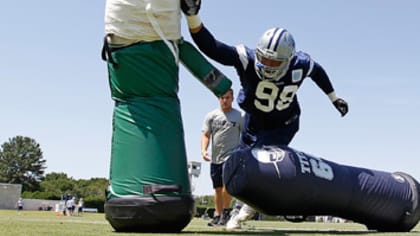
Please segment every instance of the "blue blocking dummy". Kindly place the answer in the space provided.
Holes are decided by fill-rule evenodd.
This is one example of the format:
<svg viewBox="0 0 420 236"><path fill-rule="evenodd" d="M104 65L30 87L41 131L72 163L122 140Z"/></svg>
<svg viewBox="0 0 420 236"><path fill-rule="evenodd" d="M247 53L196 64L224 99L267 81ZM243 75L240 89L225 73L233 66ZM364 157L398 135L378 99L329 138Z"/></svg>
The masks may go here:
<svg viewBox="0 0 420 236"><path fill-rule="evenodd" d="M380 231L406 232L415 227L420 218L420 184L410 175L401 172L391 173L363 168L342 165L301 152L285 146L263 146L259 148L246 148L235 151L229 159L225 162L223 179L230 194L248 204L264 214L273 215L303 216L326 215L336 216L366 225L368 229Z"/></svg>

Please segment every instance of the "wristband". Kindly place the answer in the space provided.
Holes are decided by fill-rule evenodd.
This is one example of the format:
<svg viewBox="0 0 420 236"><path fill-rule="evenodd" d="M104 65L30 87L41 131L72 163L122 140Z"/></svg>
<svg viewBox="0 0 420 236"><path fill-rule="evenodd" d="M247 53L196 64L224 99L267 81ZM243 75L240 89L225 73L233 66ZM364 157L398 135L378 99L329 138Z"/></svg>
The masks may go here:
<svg viewBox="0 0 420 236"><path fill-rule="evenodd" d="M191 15L193 16L188 16L186 17L187 21L187 23L190 29L194 29L199 27L202 23L200 17L197 15Z"/></svg>
<svg viewBox="0 0 420 236"><path fill-rule="evenodd" d="M328 96L331 101L332 102L336 101L338 98L336 95L336 93L334 91L330 93L329 92Z"/></svg>

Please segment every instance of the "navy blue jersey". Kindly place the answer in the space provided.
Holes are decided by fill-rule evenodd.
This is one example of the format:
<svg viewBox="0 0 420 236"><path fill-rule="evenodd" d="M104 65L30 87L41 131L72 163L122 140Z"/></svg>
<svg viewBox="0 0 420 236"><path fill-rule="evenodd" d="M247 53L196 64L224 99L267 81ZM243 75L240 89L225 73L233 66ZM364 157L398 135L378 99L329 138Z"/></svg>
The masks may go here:
<svg viewBox="0 0 420 236"><path fill-rule="evenodd" d="M284 127L289 120L294 117L300 115L300 108L296 93L305 78L310 77L322 90L326 95L334 91L333 87L324 69L307 54L303 52L297 52L292 60L286 75L277 81L273 81L261 80L256 73L254 65L255 61L255 49L251 49L243 45L231 46L225 44L215 39L211 33L203 26L199 32L191 34L194 41L203 53L221 64L235 67L241 83L241 89L237 98L238 105L250 116L249 126L254 130L270 130Z"/></svg>

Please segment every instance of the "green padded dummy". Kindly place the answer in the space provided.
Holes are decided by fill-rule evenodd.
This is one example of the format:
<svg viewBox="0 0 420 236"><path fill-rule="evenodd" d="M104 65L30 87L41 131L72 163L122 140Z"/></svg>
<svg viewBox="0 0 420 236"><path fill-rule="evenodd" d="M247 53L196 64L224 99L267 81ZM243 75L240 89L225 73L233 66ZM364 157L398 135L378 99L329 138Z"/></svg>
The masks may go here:
<svg viewBox="0 0 420 236"><path fill-rule="evenodd" d="M178 77L179 67L168 47L163 41L155 41L138 43L112 51L111 56L113 61L108 60L108 68L111 94L115 104L113 115L113 122L110 173L110 183L106 193L105 214L107 219L116 231L131 232L179 232L190 222L194 211L194 203L189 182L184 134L178 92ZM179 40L178 45L180 62L201 82L217 96L224 94L231 86L231 81L213 67L190 43Z"/></svg>

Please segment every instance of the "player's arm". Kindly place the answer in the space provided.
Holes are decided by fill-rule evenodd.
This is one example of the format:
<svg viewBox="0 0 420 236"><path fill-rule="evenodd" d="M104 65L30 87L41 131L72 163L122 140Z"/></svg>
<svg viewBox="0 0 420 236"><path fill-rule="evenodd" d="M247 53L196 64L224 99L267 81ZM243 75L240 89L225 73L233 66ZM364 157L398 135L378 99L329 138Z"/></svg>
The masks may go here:
<svg viewBox="0 0 420 236"><path fill-rule="evenodd" d="M208 154L208 152L207 150L209 145L210 139L210 135L209 131L204 131L203 129L201 139L201 154L204 160L209 161L211 160Z"/></svg>
<svg viewBox="0 0 420 236"><path fill-rule="evenodd" d="M228 45L220 41L216 40L214 36L210 32L203 24L197 28L195 28L195 31L190 31L193 40L200 50L210 58L224 65L233 66L239 63L239 57L237 53L236 48L233 46Z"/></svg>
<svg viewBox="0 0 420 236"><path fill-rule="evenodd" d="M324 93L328 95L329 94L335 91L330 80L329 77L325 71L322 66L315 62L313 62L313 65L312 70L309 75L311 78Z"/></svg>
<svg viewBox="0 0 420 236"><path fill-rule="evenodd" d="M183 11L186 16L187 21L191 36L193 40L200 50L210 58L224 65L233 66L240 64L240 60L237 52L235 47L223 43L215 39L215 38L208 30L203 24L198 14L198 10L200 9L200 0L181 0L181 6Z"/></svg>
<svg viewBox="0 0 420 236"><path fill-rule="evenodd" d="M315 62L313 62L313 66L312 70L309 75L312 79L317 85L329 98L338 111L340 112L341 116L343 116L347 114L348 110L348 106L347 102L343 99L338 97L335 92L331 82L327 74L323 68L322 66Z"/></svg>

